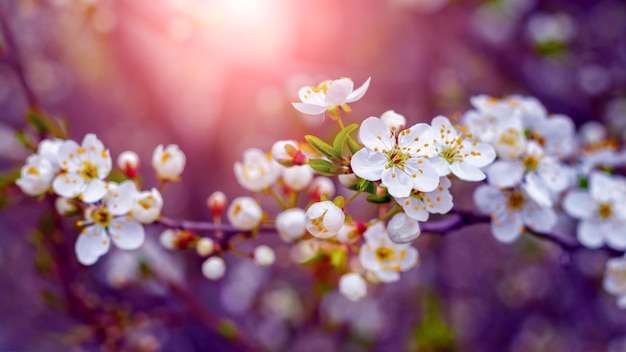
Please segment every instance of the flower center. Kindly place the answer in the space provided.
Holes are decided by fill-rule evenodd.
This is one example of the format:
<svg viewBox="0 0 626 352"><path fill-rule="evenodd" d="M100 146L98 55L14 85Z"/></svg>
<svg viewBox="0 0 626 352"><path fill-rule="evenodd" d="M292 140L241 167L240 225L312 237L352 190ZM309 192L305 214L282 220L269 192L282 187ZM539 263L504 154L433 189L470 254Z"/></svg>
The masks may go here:
<svg viewBox="0 0 626 352"><path fill-rule="evenodd" d="M327 92L329 87L328 86L328 81L325 81L320 84L320 85L312 87L311 88L312 91L316 93L323 92L325 95Z"/></svg>
<svg viewBox="0 0 626 352"><path fill-rule="evenodd" d="M535 155L529 155L527 156L522 158L522 164L525 168L527 172L531 172L536 170L539 164L540 159Z"/></svg>
<svg viewBox="0 0 626 352"><path fill-rule="evenodd" d="M610 204L608 203L602 203L598 208L597 212L599 217L602 219L607 219L611 217L613 212L612 213L612 208Z"/></svg>
<svg viewBox="0 0 626 352"><path fill-rule="evenodd" d="M98 171L97 166L95 166L92 162L88 161L83 161L81 164L81 168L79 172L79 173L83 178L86 181L94 179L98 177Z"/></svg>
<svg viewBox="0 0 626 352"><path fill-rule="evenodd" d="M406 153L405 153L400 150L398 145L395 145L393 149L388 153L387 154L389 161L387 168L393 167L397 167L401 169L402 170L404 170L404 165L406 160L410 159L410 154Z"/></svg>
<svg viewBox="0 0 626 352"><path fill-rule="evenodd" d="M517 211L521 210L524 204L524 199L523 194L519 191L513 191L509 196L509 198L507 202L507 206L509 210L512 210Z"/></svg>
<svg viewBox="0 0 626 352"><path fill-rule="evenodd" d="M139 200L138 203L141 207L147 210L151 208L154 204L154 201L152 196L147 197L147 198Z"/></svg>
<svg viewBox="0 0 626 352"><path fill-rule="evenodd" d="M92 218L95 223L101 226L106 228L109 224L113 217L112 216L110 212L104 206L100 206L100 207L93 211L91 215Z"/></svg>
<svg viewBox="0 0 626 352"><path fill-rule="evenodd" d="M396 257L395 252L396 251L391 248L387 247L378 247L376 250L376 257L379 262L381 262L396 261Z"/></svg>

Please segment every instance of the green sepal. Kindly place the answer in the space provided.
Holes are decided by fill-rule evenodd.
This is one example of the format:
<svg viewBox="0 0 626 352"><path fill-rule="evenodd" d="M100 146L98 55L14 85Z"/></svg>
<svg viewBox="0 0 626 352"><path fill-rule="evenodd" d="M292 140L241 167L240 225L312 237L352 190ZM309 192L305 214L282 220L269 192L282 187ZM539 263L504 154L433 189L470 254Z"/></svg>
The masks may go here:
<svg viewBox="0 0 626 352"><path fill-rule="evenodd" d="M589 181L587 177L581 176L578 181L578 187L582 189L587 190L589 189Z"/></svg>
<svg viewBox="0 0 626 352"><path fill-rule="evenodd" d="M306 135L305 138L308 143L317 151L323 155L330 158L340 158L342 153L337 153L333 147L319 138L315 136L311 135Z"/></svg>
<svg viewBox="0 0 626 352"><path fill-rule="evenodd" d="M348 139L348 146L351 152L351 154L354 154L364 147L362 146L354 140L352 139Z"/></svg>
<svg viewBox="0 0 626 352"><path fill-rule="evenodd" d="M314 170L321 175L326 176L331 176L336 175L330 171L334 169L335 165L328 161L320 158L317 159L310 159L309 162L309 166Z"/></svg>
<svg viewBox="0 0 626 352"><path fill-rule="evenodd" d="M331 265L338 271L342 271L345 266L347 263L347 257L346 253L344 249L338 249L333 251L329 253L330 261Z"/></svg>
<svg viewBox="0 0 626 352"><path fill-rule="evenodd" d="M338 133L333 142L333 148L336 154L336 155L341 156L343 155L343 151L346 141L349 137L349 134L353 131L358 128L358 124L352 124L345 127Z"/></svg>
<svg viewBox="0 0 626 352"><path fill-rule="evenodd" d="M36 141L35 141L33 137L27 134L23 131L21 130L17 130L15 134L15 136L18 142L31 151L35 152L36 151L38 146Z"/></svg>

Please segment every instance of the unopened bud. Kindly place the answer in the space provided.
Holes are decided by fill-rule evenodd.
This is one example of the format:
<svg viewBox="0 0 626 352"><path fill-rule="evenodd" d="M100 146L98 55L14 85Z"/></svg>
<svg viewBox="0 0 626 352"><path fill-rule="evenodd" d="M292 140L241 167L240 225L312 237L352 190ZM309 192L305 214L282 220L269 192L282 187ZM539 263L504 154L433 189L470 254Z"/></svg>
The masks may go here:
<svg viewBox="0 0 626 352"><path fill-rule="evenodd" d="M342 174L338 175L339 182L345 187L349 187L357 183L358 181L357 177L355 174L351 173L349 174Z"/></svg>
<svg viewBox="0 0 626 352"><path fill-rule="evenodd" d="M381 119L387 128L391 129L394 133L398 133L401 129L402 131L406 125L406 118L402 115L399 114L392 110L388 110L381 115Z"/></svg>
<svg viewBox="0 0 626 352"><path fill-rule="evenodd" d="M420 228L419 223L415 220L409 217L404 213L397 213L389 222L387 228L389 237L393 242L398 243L407 243L412 241L417 238L420 234Z"/></svg>
<svg viewBox="0 0 626 352"><path fill-rule="evenodd" d="M283 179L286 186L290 189L294 191L300 191L308 187L311 182L313 178L313 169L308 165L302 165L298 166L294 166L284 169L283 174Z"/></svg>
<svg viewBox="0 0 626 352"><path fill-rule="evenodd" d="M257 247L254 251L254 258L257 265L262 266L268 266L273 264L275 260L275 254L273 250L269 247L265 245L262 245Z"/></svg>
<svg viewBox="0 0 626 352"><path fill-rule="evenodd" d="M330 178L321 176L322 177L316 177L311 183L308 190L312 197L316 201L320 201L322 198L327 199L331 199L335 192L335 188L334 184Z"/></svg>
<svg viewBox="0 0 626 352"><path fill-rule="evenodd" d="M174 230L170 229L166 229L166 230L162 232L159 238L160 242L164 248L168 249L169 250L175 250L176 248L176 235Z"/></svg>
<svg viewBox="0 0 626 352"><path fill-rule="evenodd" d="M224 260L220 257L213 256L207 259L202 265L202 272L205 277L212 280L217 280L223 277L226 269Z"/></svg>
<svg viewBox="0 0 626 352"><path fill-rule="evenodd" d="M367 292L367 285L365 281L362 276L357 273L349 273L342 276L339 282L339 291L343 296L352 301L357 301L366 296Z"/></svg>
<svg viewBox="0 0 626 352"><path fill-rule="evenodd" d="M202 238L197 242L196 246L196 250L199 255L203 257L206 257L212 254L214 250L214 242L212 239L208 238L204 237L206 238Z"/></svg>
<svg viewBox="0 0 626 352"><path fill-rule="evenodd" d="M230 223L236 228L242 230L250 230L259 225L262 219L263 214L262 210L257 201L250 197L238 197L231 203L227 211L227 216Z"/></svg>
<svg viewBox="0 0 626 352"><path fill-rule="evenodd" d="M207 200L207 206L209 210L213 216L221 216L226 206L227 201L226 197L224 193L220 191L216 191L211 194Z"/></svg>
<svg viewBox="0 0 626 352"><path fill-rule="evenodd" d="M137 177L138 173L139 163L139 157L135 152L131 151L124 151L118 156L117 160L117 164L121 171L129 178L133 178Z"/></svg>
<svg viewBox="0 0 626 352"><path fill-rule="evenodd" d="M306 233L305 216L305 210L298 208L292 208L284 211L277 215L276 220L276 229L283 240L287 242L291 242L301 237Z"/></svg>

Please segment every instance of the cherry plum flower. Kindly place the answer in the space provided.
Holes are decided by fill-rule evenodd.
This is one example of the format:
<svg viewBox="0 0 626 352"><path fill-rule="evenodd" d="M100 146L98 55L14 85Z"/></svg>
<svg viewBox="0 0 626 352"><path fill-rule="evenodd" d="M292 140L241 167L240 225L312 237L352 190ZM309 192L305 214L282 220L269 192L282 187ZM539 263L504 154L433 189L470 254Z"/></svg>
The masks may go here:
<svg viewBox="0 0 626 352"><path fill-rule="evenodd" d="M420 123L401 131L397 135L378 118L370 117L362 122L359 132L359 139L366 146L354 154L351 160L351 166L355 175L370 181L376 181L381 180L382 185L386 187L392 197L408 197L413 189L429 193L437 188L439 181L439 176L435 168L431 164L428 157L435 156L433 132L429 125Z"/></svg>
<svg viewBox="0 0 626 352"><path fill-rule="evenodd" d="M556 224L557 220L557 216L554 210L550 207L543 207L529 197L523 189L519 188L514 188L504 189L485 184L478 187L474 193L474 202L483 213L488 213L491 217L491 229L493 235L499 242L510 243L516 240L524 231L526 226L535 231L544 232L550 231Z"/></svg>
<svg viewBox="0 0 626 352"><path fill-rule="evenodd" d="M33 154L28 157L25 164L21 169L20 176L16 181L17 186L26 194L32 196L37 196L47 192L55 175L55 168L51 162L39 154Z"/></svg>
<svg viewBox="0 0 626 352"><path fill-rule="evenodd" d="M611 258L606 262L605 273L603 281L603 288L609 293L617 297L617 303L620 308L626 308L626 257L622 256L617 258Z"/></svg>
<svg viewBox="0 0 626 352"><path fill-rule="evenodd" d="M450 193L451 181L445 176L439 178L439 185L433 192L424 192L413 190L409 196L395 199L397 203L401 205L406 215L418 221L427 221L429 217L429 214L446 214L452 209L453 205L452 193Z"/></svg>
<svg viewBox="0 0 626 352"><path fill-rule="evenodd" d="M359 260L362 266L376 275L377 278L383 282L392 282L397 281L401 278L399 272L408 270L414 267L418 261L418 253L416 249L408 244L398 244L393 242L389 237L386 229L383 223L379 222L369 227L363 235L366 241L361 247L359 254Z"/></svg>
<svg viewBox="0 0 626 352"><path fill-rule="evenodd" d="M81 145L71 140L67 140L59 147L58 154L59 163L62 169L61 174L56 177L52 184L54 191L62 197L71 198L79 197L83 201L87 203L93 203L103 198L107 192L107 184L104 180L110 173L112 166L112 161L108 150L104 148L102 142L97 138L95 134L87 134L84 138Z"/></svg>
<svg viewBox="0 0 626 352"><path fill-rule="evenodd" d="M248 197L238 197L233 200L227 211L227 217L230 223L236 228L242 230L250 230L259 225L263 217L263 212L259 204L254 198Z"/></svg>
<svg viewBox="0 0 626 352"><path fill-rule="evenodd" d="M234 172L237 180L242 187L253 192L257 192L269 187L276 182L282 173L283 167L270 156L259 149L251 148L244 151L243 158L243 162L236 162L234 165Z"/></svg>
<svg viewBox="0 0 626 352"><path fill-rule="evenodd" d="M352 301L357 301L366 296L367 292L367 285L365 281L361 275L355 272L351 272L343 275L340 279L339 284L339 292L345 297Z"/></svg>
<svg viewBox="0 0 626 352"><path fill-rule="evenodd" d="M589 248L599 248L605 243L615 249L621 250L626 249L626 212L626 178L612 176L599 172L593 172L589 179L589 190L576 189L569 192L563 200L563 208L568 215L580 220L577 227L577 239L585 246Z"/></svg>
<svg viewBox="0 0 626 352"><path fill-rule="evenodd" d="M466 181L482 181L486 176L480 169L490 164L494 161L496 155L493 147L489 144L472 140L473 136L471 133L466 133L468 128L456 126L454 128L447 117L442 116L438 116L433 119L431 124L435 135L434 145L437 155L431 159L431 162L436 169L440 176L446 176L451 172L460 179Z"/></svg>
<svg viewBox="0 0 626 352"><path fill-rule="evenodd" d="M109 251L111 240L119 249L131 250L139 248L144 242L145 234L143 226L129 214L135 203L136 187L132 181L127 181L119 185L109 184L108 191L101 204L91 206L86 213L87 217L85 221L80 221L79 225L84 227L76 242L75 251L79 262L85 265L92 265L104 254Z"/></svg>
<svg viewBox="0 0 626 352"><path fill-rule="evenodd" d="M318 115L327 112L334 119L338 119L340 110L350 112L351 110L347 104L354 102L362 98L369 86L370 78L367 79L359 88L355 89L352 80L348 78L341 78L337 80L326 80L322 82L317 86L306 86L301 88L298 93L301 102L296 102L292 103L295 109L305 114L312 115Z"/></svg>
<svg viewBox="0 0 626 352"><path fill-rule="evenodd" d="M131 212L133 217L142 223L146 224L154 222L160 215L161 210L163 206L163 199L160 192L155 188L153 188L149 191L143 191L138 193L135 200L135 204Z"/></svg>
<svg viewBox="0 0 626 352"><path fill-rule="evenodd" d="M162 145L158 145L153 152L152 161L152 167L156 170L158 178L165 180L178 181L184 169L186 162L185 154L179 149L178 145L172 144L165 147Z"/></svg>
<svg viewBox="0 0 626 352"><path fill-rule="evenodd" d="M316 202L307 209L305 216L306 229L314 236L320 238L328 238L336 235L343 225L344 224L345 216L342 210L331 201Z"/></svg>

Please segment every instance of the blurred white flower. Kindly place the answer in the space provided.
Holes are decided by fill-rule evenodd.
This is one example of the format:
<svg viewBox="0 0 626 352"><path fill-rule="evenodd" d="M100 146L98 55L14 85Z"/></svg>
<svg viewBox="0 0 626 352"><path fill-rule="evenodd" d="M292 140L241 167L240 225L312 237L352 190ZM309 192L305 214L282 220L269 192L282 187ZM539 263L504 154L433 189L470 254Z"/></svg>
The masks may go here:
<svg viewBox="0 0 626 352"><path fill-rule="evenodd" d="M623 256L609 259L606 264L603 282L603 286L606 291L611 294L617 296L617 303L620 308L626 308L626 257Z"/></svg>
<svg viewBox="0 0 626 352"><path fill-rule="evenodd" d="M287 242L291 242L301 237L306 233L305 216L305 210L298 208L292 208L283 211L276 216L276 229L283 240Z"/></svg>
<svg viewBox="0 0 626 352"><path fill-rule="evenodd" d="M380 118L387 128L396 133L402 130L406 127L406 118L402 115L397 113L393 110L388 110L381 115Z"/></svg>
<svg viewBox="0 0 626 352"><path fill-rule="evenodd" d="M418 260L418 254L417 250L408 244L397 244L390 240L386 229L383 223L379 222L369 227L363 235L366 241L361 247L359 254L359 259L362 266L376 275L378 279L384 282L393 282L399 280L400 276L399 272L409 270L417 264Z"/></svg>
<svg viewBox="0 0 626 352"><path fill-rule="evenodd" d="M70 199L62 197L57 197L55 201L55 208L58 214L65 216L68 216L73 214L77 212L79 209L75 202L74 201Z"/></svg>
<svg viewBox="0 0 626 352"><path fill-rule="evenodd" d="M439 178L439 186L433 192L422 192L415 190L407 197L399 198L395 198L396 202L401 205L406 215L416 220L424 222L428 220L430 214L446 214L453 208L453 200L450 192L451 182L446 176Z"/></svg>
<svg viewBox="0 0 626 352"><path fill-rule="evenodd" d="M309 186L308 191L312 199L316 201L320 201L323 197L326 199L330 199L334 196L335 192L335 186L333 182L329 177L320 176L313 179Z"/></svg>
<svg viewBox="0 0 626 352"><path fill-rule="evenodd" d="M256 148L251 148L244 151L243 158L243 163L237 161L234 165L234 172L238 182L243 188L253 192L258 192L274 184L281 174L283 167L269 155Z"/></svg>
<svg viewBox="0 0 626 352"><path fill-rule="evenodd" d="M343 275L340 279L339 284L339 292L348 299L352 301L357 301L366 296L367 292L367 285L365 281L362 276L357 273L348 273Z"/></svg>
<svg viewBox="0 0 626 352"><path fill-rule="evenodd" d="M256 200L250 197L238 197L233 200L227 211L227 216L230 223L236 228L242 230L250 230L259 225L262 219L263 213L260 206Z"/></svg>
<svg viewBox="0 0 626 352"><path fill-rule="evenodd" d="M364 84L355 90L353 90L353 83L351 79L347 78L342 78L334 81L329 80L323 81L317 86L306 86L301 88L298 93L301 102L292 103L295 109L305 114L312 115L318 115L327 112L333 118L337 118L340 110L350 112L351 110L347 104L359 100L365 93L369 86L370 78L367 79Z"/></svg>
<svg viewBox="0 0 626 352"><path fill-rule="evenodd" d="M154 150L152 158L152 166L157 173L157 176L161 179L174 181L178 181L184 169L186 162L186 155L179 149L178 145L171 144L166 147L159 145Z"/></svg>
<svg viewBox="0 0 626 352"><path fill-rule="evenodd" d="M303 190L309 186L313 179L314 174L314 170L308 165L295 165L290 167L285 168L282 175L284 183L288 187L292 190L297 192Z"/></svg>
<svg viewBox="0 0 626 352"><path fill-rule="evenodd" d="M275 254L271 247L265 245L261 245L256 247L253 254L254 259L257 265L262 266L268 266L273 264L275 260Z"/></svg>
<svg viewBox="0 0 626 352"><path fill-rule="evenodd" d="M21 169L20 176L16 181L17 186L26 194L30 196L37 196L47 192L55 175L55 169L50 161L37 154L33 154L28 157L25 164Z"/></svg>
<svg viewBox="0 0 626 352"><path fill-rule="evenodd" d="M202 265L202 272L205 277L211 280L216 280L220 279L224 276L226 268L224 260L220 257L214 256L205 260Z"/></svg>
<svg viewBox="0 0 626 352"><path fill-rule="evenodd" d="M398 243L407 243L411 242L419 236L421 232L419 224L416 220L408 216L404 213L399 213L394 215L387 225L387 229L389 237L393 242Z"/></svg>
<svg viewBox="0 0 626 352"><path fill-rule="evenodd" d="M220 191L216 191L211 194L207 200L207 206L212 215L217 216L221 215L227 203L227 199L224 193Z"/></svg>
<svg viewBox="0 0 626 352"><path fill-rule="evenodd" d="M120 170L129 178L134 178L138 175L139 163L140 162L139 157L134 151L125 151L120 153L117 159L117 165Z"/></svg>
<svg viewBox="0 0 626 352"><path fill-rule="evenodd" d="M150 191L144 191L137 193L135 200L135 204L132 209L131 213L133 217L142 223L146 224L151 223L158 219L163 205L163 199L160 192L155 187Z"/></svg>

